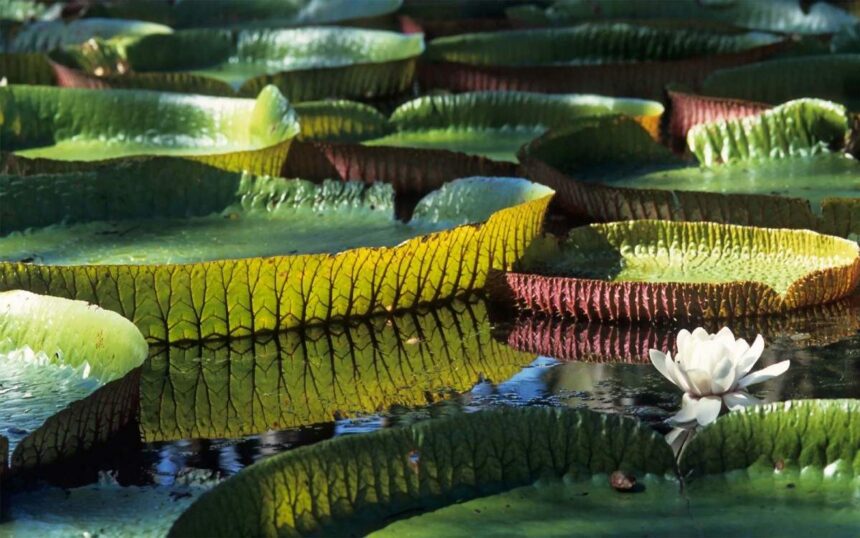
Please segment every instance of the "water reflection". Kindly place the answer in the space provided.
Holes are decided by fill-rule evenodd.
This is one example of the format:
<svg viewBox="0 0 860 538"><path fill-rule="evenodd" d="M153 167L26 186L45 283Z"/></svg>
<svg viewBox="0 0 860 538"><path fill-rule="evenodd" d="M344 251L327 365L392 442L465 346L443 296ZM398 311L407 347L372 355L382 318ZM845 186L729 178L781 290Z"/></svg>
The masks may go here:
<svg viewBox="0 0 860 538"><path fill-rule="evenodd" d="M610 363L623 362L635 363L648 362L648 349L676 352L675 337L681 329L691 330L700 325L710 332L715 333L724 326L729 326L737 337L752 342L757 334L762 334L769 343L788 338L800 347L825 345L853 337L860 331L860 293L840 301L792 312L779 316L749 317L730 320L707 320L699 324L685 323L610 323L580 322L526 315L499 326L497 336L516 349L553 357L565 361L604 362Z"/></svg>
<svg viewBox="0 0 860 538"><path fill-rule="evenodd" d="M555 404L630 415L668 430L661 422L679 410L681 392L656 371L647 359L647 350L653 348L674 352L674 337L681 328L693 329L694 325L607 325L575 323L548 319L522 317L497 334L515 348L553 355L562 362L544 373L545 386L544 399ZM751 392L768 402L807 398L860 398L860 295L856 294L846 300L773 318L752 318L704 324L713 333L725 324L750 341L759 333L765 336L767 345L756 370L786 359L791 359L791 367L786 374L751 388Z"/></svg>
<svg viewBox="0 0 860 538"><path fill-rule="evenodd" d="M154 482L168 484L186 468L209 469L228 475L258 459L335 434L335 422L348 429L346 420L403 408L409 410L465 393L482 380L498 383L510 377L531 361L534 355L514 350L493 338L485 303L473 300L394 317L381 317L354 324L287 332L262 338L155 348L144 366L57 414L21 443L13 458L14 471L20 475L25 472L72 484L95 480L101 470L116 470L121 483Z"/></svg>
<svg viewBox="0 0 860 538"><path fill-rule="evenodd" d="M52 465L45 467L37 457L34 464L47 472L42 477L79 484L95 481L100 471L111 470L119 484L154 484L171 488L195 471L218 478L230 475L263 458L338 435L348 435L502 405L546 405L579 407L634 416L668 432L662 421L679 409L681 393L645 360L648 347L670 350L679 326L598 326L532 318L493 324L482 301L390 318L380 318L357 324L213 344L159 348L142 368L55 415L23 444L41 457L52 454ZM754 394L770 401L798 398L860 397L860 296L839 303L778 318L741 320L730 325L738 335L750 339L761 332L769 342L759 366L791 358L793 366L784 376L754 387ZM90 440L84 433L98 430L99 436ZM706 328L715 332L721 324L713 323Z"/></svg>

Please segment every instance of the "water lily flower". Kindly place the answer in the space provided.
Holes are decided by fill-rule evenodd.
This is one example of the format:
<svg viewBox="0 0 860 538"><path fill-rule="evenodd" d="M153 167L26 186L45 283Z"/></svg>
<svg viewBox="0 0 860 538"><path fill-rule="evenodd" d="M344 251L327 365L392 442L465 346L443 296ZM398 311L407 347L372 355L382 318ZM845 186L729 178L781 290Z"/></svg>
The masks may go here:
<svg viewBox="0 0 860 538"><path fill-rule="evenodd" d="M724 406L732 411L749 405L759 404L760 400L750 395L746 390L750 385L762 382L783 374L790 367L790 361L786 360L754 372L750 372L764 350L764 338L759 334L751 346L743 339L736 339L729 328L724 328L715 334L709 334L704 328L697 328L692 332L681 330L676 338L678 351L673 361L672 356L653 349L649 351L650 359L660 373L684 391L681 411L668 420L676 425L706 425L715 420Z"/></svg>

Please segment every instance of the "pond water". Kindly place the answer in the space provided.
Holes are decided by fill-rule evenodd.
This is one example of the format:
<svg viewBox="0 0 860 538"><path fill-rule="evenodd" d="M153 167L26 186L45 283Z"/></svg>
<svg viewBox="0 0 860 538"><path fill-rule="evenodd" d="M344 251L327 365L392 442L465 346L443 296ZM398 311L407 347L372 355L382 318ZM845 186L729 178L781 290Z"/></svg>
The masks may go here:
<svg viewBox="0 0 860 538"><path fill-rule="evenodd" d="M585 407L603 412L634 416L666 432L663 420L678 410L681 393L654 370L647 358L648 347L670 350L679 326L575 324L536 318L507 319L478 299L387 320L382 318L352 325L217 344L152 349L152 356L136 374L140 376L140 409L134 422L123 426L104 446L61 466L62 484L52 472L29 478L9 500L13 521L0 526L0 535L30 536L67 535L71 532L145 532L158 536L194 498L226 477L263 458L336 436L353 435L437 417L504 405ZM761 332L768 343L758 367L790 358L792 364L786 375L755 386L752 392L768 402L797 398L860 398L860 298L860 294L835 304L780 317L725 322L740 336L750 339ZM706 526L714 498L701 492L691 507L703 506L702 524ZM612 492L602 486L592 486L595 502ZM478 520L489 530L503 511ZM120 513L136 513L123 527L114 526ZM559 533L572 530L557 521L546 532ZM667 507L671 517L684 517L686 509ZM654 494L678 484L661 483L653 487ZM522 533L536 531L523 520ZM721 323L708 323L705 327L714 332ZM444 525L443 513L434 524ZM104 509L118 501L116 510ZM519 489L509 495L525 495Z"/></svg>

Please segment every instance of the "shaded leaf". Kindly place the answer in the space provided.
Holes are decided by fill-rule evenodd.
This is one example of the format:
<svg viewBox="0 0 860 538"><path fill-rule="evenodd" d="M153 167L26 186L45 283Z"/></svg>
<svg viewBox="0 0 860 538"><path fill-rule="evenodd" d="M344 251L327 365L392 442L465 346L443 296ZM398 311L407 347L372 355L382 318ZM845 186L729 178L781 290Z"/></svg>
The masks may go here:
<svg viewBox="0 0 860 538"><path fill-rule="evenodd" d="M576 122L565 130L551 132L522 149L519 157L529 177L556 189L560 205L573 215L604 221L636 219L666 219L684 221L709 221L769 227L808 228L842 236L860 231L860 200L856 196L860 174L856 160L842 153L819 152L818 156L764 159L751 163L702 168L671 155L667 149L653 142L643 129L628 119L596 118ZM730 154L738 152L734 140L743 140L746 153L762 155L764 148L783 148L782 153L800 153L799 148L845 145L837 130L827 133L815 131L821 113L821 125L827 124L831 108L826 106L821 109L800 107L813 115L803 118L791 139L774 132L772 139L745 140L742 132L720 134L709 147L732 148ZM749 125L762 125L755 117L733 120L732 126ZM712 128L719 134L721 123Z"/></svg>
<svg viewBox="0 0 860 538"><path fill-rule="evenodd" d="M198 91L220 95L234 91L244 95L255 95L268 84L276 85L291 101L305 101L331 97L344 98L368 98L397 94L407 90L412 80L416 58L425 49L421 35L408 36L391 32L340 28L310 27L301 29L221 30L188 30L165 34L100 41L66 49L54 56L64 66L84 72L69 72L61 83L72 85L103 84L109 87L158 89L168 91Z"/></svg>
<svg viewBox="0 0 860 538"><path fill-rule="evenodd" d="M223 535L297 535L363 533L381 526L386 519L408 511L428 509L530 483L542 476L607 472L620 468L666 474L672 467L671 453L661 437L631 420L579 410L542 408L508 408L431 421L361 436L339 438L271 458L245 470L200 498L173 526L170 536Z"/></svg>
<svg viewBox="0 0 860 538"><path fill-rule="evenodd" d="M376 17L396 11L400 7L402 0L375 0L367 2L356 2L349 0L292 0L288 2L276 0L184 0L180 2L165 0L151 0L144 2L131 2L114 0L97 4L90 10L90 14L108 17L156 21L177 28L200 27L222 27L231 25L283 27L288 26L331 23Z"/></svg>
<svg viewBox="0 0 860 538"><path fill-rule="evenodd" d="M545 10L514 8L508 9L508 16L515 18L523 18L530 21L561 25L590 20L618 19L644 21L674 21L688 26L698 21L711 21L754 30L807 34L830 34L856 22L856 18L838 7L824 1L803 2L796 0L738 0L712 2L697 0L674 0L670 2L633 2L622 0L558 0Z"/></svg>
<svg viewBox="0 0 860 538"><path fill-rule="evenodd" d="M831 54L818 56L807 56L783 58L716 71L703 82L701 92L707 95L743 99L775 104L793 99L812 98L827 99L845 104L851 110L860 110L860 54Z"/></svg>

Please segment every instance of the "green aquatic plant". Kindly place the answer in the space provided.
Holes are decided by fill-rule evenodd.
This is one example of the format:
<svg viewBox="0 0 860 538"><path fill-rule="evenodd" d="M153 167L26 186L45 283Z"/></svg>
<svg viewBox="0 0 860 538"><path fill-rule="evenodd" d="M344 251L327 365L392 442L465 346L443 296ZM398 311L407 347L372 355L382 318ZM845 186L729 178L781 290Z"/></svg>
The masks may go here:
<svg viewBox="0 0 860 538"><path fill-rule="evenodd" d="M604 117L578 120L569 127L549 133L523 148L519 156L531 178L551 186L558 192L558 202L572 215L603 221L642 219L699 220L781 228L807 228L842 236L857 232L860 216L857 194L860 166L849 152L853 132L847 111L842 105L814 99L803 99L742 117L703 123L688 131L687 144L698 158L695 162L686 161L652 139L641 127L628 119Z"/></svg>
<svg viewBox="0 0 860 538"><path fill-rule="evenodd" d="M299 124L289 103L277 89L270 86L262 89L256 99L238 99L194 96L146 91L118 91L71 89L36 86L15 85L0 88L0 135L3 139L3 149L22 157L74 161L96 161L136 156L179 156L235 171L247 170L259 174L279 174L292 140L299 133Z"/></svg>
<svg viewBox="0 0 860 538"><path fill-rule="evenodd" d="M546 488L565 499L566 510L554 508L553 525L581 526L579 502L585 515L593 506L581 493L595 491L600 499L614 505L625 495L626 510L638 510L651 515L655 489L665 507L669 502L675 518L682 511L672 502L701 504L694 517L713 517L715 499L722 499L722 507L734 494L759 495L780 506L793 501L779 494L774 481L788 482L778 473L794 476L796 465L807 466L801 488L809 492L817 472L833 495L809 497L806 514L838 509L850 495L847 482L858 474L856 467L858 404L857 400L808 400L753 407L716 421L690 444L680 464L681 471L694 477L682 498L677 483L663 478L675 469L670 449L655 433L632 420L583 410L535 408L501 409L420 423L412 426L362 436L341 438L289 452L248 468L201 497L172 527L170 536L227 535L303 536L324 533L364 533L379 529L402 533L414 525L438 531L452 524L461 529L471 524L462 518L475 517L473 507L486 507L491 515L503 507L515 515L537 509L527 487ZM701 475L746 467L756 461L770 469L749 468L750 478L728 474L710 478ZM629 528L614 515L612 522L599 521L601 527L615 530ZM832 431L833 435L801 435L816 420L815 432ZM609 492L610 472L613 486L644 493ZM783 512L755 512L775 522ZM840 528L857 521L855 516L840 517ZM637 489L633 471L645 473ZM469 511L453 508L464 501ZM509 523L515 527L529 524L519 520ZM706 493L715 486L716 496Z"/></svg>
<svg viewBox="0 0 860 538"><path fill-rule="evenodd" d="M490 291L502 300L512 300L522 309L591 320L695 320L781 313L846 297L854 291L860 279L860 251L854 241L803 230L771 229L711 223L640 220L591 225L573 229L558 245L554 241L536 242L513 272L494 274Z"/></svg>
<svg viewBox="0 0 860 538"><path fill-rule="evenodd" d="M489 270L510 268L540 231L552 190L518 178L469 178L447 184L418 202L409 223L394 218L394 190L387 184L366 185L332 181L317 185L304 181L227 172L180 160L131 162L87 172L58 175L0 177L0 192L13 203L4 207L0 245L0 287L84 299L129 317L150 340L174 341L241 336L408 309L461 296L483 288ZM20 211L24 200L36 201L27 211Z"/></svg>
<svg viewBox="0 0 860 538"><path fill-rule="evenodd" d="M154 34L90 42L55 52L52 57L61 65L57 68L62 85L105 85L118 88L139 88L218 95L255 95L266 85L274 85L292 101L306 101L332 97L343 98L368 98L399 94L406 91L411 83L417 58L424 50L423 37L376 30L320 27L305 27L296 29L250 29L240 30L208 29L182 30L167 34Z"/></svg>

